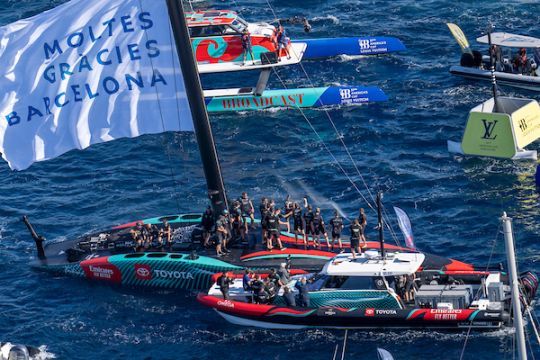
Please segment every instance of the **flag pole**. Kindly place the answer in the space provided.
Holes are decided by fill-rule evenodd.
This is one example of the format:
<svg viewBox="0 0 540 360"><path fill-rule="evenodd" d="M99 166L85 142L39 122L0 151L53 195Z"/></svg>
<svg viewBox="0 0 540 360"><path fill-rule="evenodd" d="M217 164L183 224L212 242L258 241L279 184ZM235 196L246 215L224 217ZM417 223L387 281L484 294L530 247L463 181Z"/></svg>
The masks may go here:
<svg viewBox="0 0 540 360"><path fill-rule="evenodd" d="M209 120L198 71L192 48L187 24L182 6L179 0L166 0L173 34L174 34L175 44L181 68L183 74L186 93L193 119L195 133L200 151L202 162L207 183L208 193L215 215L222 213L224 209L228 209L226 194L217 152L213 136L211 125Z"/></svg>

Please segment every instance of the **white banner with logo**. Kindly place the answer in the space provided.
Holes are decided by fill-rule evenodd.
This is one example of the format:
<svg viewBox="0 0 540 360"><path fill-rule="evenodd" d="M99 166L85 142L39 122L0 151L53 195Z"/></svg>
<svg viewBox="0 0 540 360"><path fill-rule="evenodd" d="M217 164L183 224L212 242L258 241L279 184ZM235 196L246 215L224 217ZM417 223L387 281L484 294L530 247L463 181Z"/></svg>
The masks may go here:
<svg viewBox="0 0 540 360"><path fill-rule="evenodd" d="M193 125L172 34L165 0L73 0L28 19L18 21L0 28L0 147L0 152L12 169L25 169L35 162L54 158L72 149L83 149L93 144L121 138L168 131L193 131Z"/></svg>

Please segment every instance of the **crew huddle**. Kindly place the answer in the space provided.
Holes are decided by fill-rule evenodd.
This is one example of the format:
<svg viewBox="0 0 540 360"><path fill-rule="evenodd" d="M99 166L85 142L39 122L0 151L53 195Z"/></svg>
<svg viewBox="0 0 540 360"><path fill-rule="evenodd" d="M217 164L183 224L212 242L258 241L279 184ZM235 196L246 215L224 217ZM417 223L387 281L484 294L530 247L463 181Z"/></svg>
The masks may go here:
<svg viewBox="0 0 540 360"><path fill-rule="evenodd" d="M143 251L152 248L161 248L165 246L171 247L173 243L171 227L168 222L164 219L162 228L158 228L156 225L148 224L144 224L141 222L137 222L135 227L129 231L136 251Z"/></svg>
<svg viewBox="0 0 540 360"><path fill-rule="evenodd" d="M308 202L304 197L302 204L291 201L290 197L286 198L282 209L276 206L274 200L263 197L259 205L259 209L262 241L268 251L279 250L285 250L280 235L283 229L294 234L296 246L303 246L306 251L311 246L315 249L322 249L322 240L324 240L327 249L344 251L342 240L342 234L346 224L337 210L327 225L321 213L321 208L313 208ZM249 243L247 235L253 230L255 208L248 195L244 192L239 199L233 202L229 210L225 210L216 218L209 206L202 217L203 239L203 246L209 247L211 238L215 233L216 252L218 256L223 256L230 252L229 247L232 241L240 241L245 244ZM367 218L363 208L360 208L358 217L349 225L351 251L354 259L367 246L365 232ZM330 239L327 230L327 226L331 235Z"/></svg>
<svg viewBox="0 0 540 360"><path fill-rule="evenodd" d="M280 289L284 289L281 296L284 303L288 306L298 306L309 307L310 303L309 298L309 291L307 279L304 277L294 285L298 292L296 297L289 285L291 278L290 271L290 262L286 263L282 263L280 267L277 271L273 267L267 274L256 273L250 269L246 269L242 278L242 285L244 291L251 294L247 301L252 303L261 304L267 304L272 303L277 299ZM234 282L233 274L229 272L223 274L218 278L217 283L225 300L230 300L229 289Z"/></svg>

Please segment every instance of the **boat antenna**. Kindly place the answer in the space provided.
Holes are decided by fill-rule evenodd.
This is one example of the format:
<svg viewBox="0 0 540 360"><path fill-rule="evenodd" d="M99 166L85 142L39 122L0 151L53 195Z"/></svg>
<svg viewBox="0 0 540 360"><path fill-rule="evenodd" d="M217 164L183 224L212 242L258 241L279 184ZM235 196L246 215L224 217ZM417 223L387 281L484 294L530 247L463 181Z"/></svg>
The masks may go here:
<svg viewBox="0 0 540 360"><path fill-rule="evenodd" d="M211 126L205 104L199 75L193 52L188 29L183 8L179 0L167 0L167 6L176 48L181 68L183 75L187 98L189 102L194 125L194 129L200 152L208 189L208 193L215 215L221 214L223 210L228 209L227 199L218 156L214 140Z"/></svg>
<svg viewBox="0 0 540 360"><path fill-rule="evenodd" d="M520 360L526 360L527 356L524 331L519 288L519 284L517 274L516 257L515 259L514 242L512 228L512 219L507 216L506 212L503 213L502 219L505 242L507 256L509 279L511 287L511 297L513 308L513 324L515 329L517 342L518 358Z"/></svg>
<svg viewBox="0 0 540 360"><path fill-rule="evenodd" d="M378 221L379 239L380 243L381 255L382 259L386 259L386 255L384 245L384 220L382 216L382 200L383 194L379 191L376 198L377 206Z"/></svg>
<svg viewBox="0 0 540 360"><path fill-rule="evenodd" d="M38 235L26 215L25 214L22 218L23 223L24 222L28 229L31 235L35 242L39 259L41 260L46 258L43 244L45 240L46 239L42 236Z"/></svg>
<svg viewBox="0 0 540 360"><path fill-rule="evenodd" d="M494 28L494 27L491 23L488 27L487 32L489 48L490 68L492 84L492 88L494 101L494 106L493 111L494 113L498 112L498 95L496 79L495 72L495 62L493 58L495 56L495 52L492 43L491 34Z"/></svg>

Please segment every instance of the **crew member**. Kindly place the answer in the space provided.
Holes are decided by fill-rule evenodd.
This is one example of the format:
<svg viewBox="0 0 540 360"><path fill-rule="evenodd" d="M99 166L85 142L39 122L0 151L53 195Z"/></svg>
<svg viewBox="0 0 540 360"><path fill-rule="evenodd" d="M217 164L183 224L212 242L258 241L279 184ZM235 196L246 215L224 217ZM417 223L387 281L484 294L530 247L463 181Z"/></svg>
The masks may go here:
<svg viewBox="0 0 540 360"><path fill-rule="evenodd" d="M201 224L203 228L203 244L204 248L209 246L209 241L212 231L214 227L215 223L214 215L211 206L208 206L204 213L203 213L201 221Z"/></svg>
<svg viewBox="0 0 540 360"><path fill-rule="evenodd" d="M223 299L225 300L229 300L229 289L230 285L234 283L234 281L232 278L232 274L228 272L227 273L223 273L218 279L218 284L223 295Z"/></svg>
<svg viewBox="0 0 540 360"><path fill-rule="evenodd" d="M222 249L224 249L224 243L226 242L227 234L227 223L226 225L227 220L225 216L223 216L229 212L225 208L222 215L220 215L216 222L216 231L217 239L216 252L218 257L226 255L226 252Z"/></svg>
<svg viewBox="0 0 540 360"><path fill-rule="evenodd" d="M367 217L365 213L364 208L360 208L359 212L359 216L358 218L359 222L362 227L362 231L361 238L362 241L366 242L365 231L367 224Z"/></svg>
<svg viewBox="0 0 540 360"><path fill-rule="evenodd" d="M362 235L362 226L359 221L359 219L354 219L353 223L350 226L350 245L353 258L354 259L356 259L356 255L357 251L360 255L361 254L360 245L360 243Z"/></svg>
<svg viewBox="0 0 540 360"><path fill-rule="evenodd" d="M248 269L245 269L245 271L243 277L243 287L244 291L248 291L252 290L252 285L253 279L252 279L254 272Z"/></svg>
<svg viewBox="0 0 540 360"><path fill-rule="evenodd" d="M520 74L524 74L527 73L528 75L529 61L527 55L527 53L526 48L521 48L518 53L514 59L514 71Z"/></svg>
<svg viewBox="0 0 540 360"><path fill-rule="evenodd" d="M284 205L285 212L283 216L283 219L284 217L287 228L287 232L290 232L290 219L293 215L294 211L293 203L290 199L290 195L287 195Z"/></svg>
<svg viewBox="0 0 540 360"><path fill-rule="evenodd" d="M254 53L253 53L251 37L249 32L247 28L243 31L241 38L243 53L243 61L242 65L245 65L248 53L251 57L252 63L252 65L255 65Z"/></svg>
<svg viewBox="0 0 540 360"><path fill-rule="evenodd" d="M329 241L325 227L324 219L323 218L321 214L320 208L316 208L315 214L312 221L314 234L314 244L321 250L320 236L323 235L326 241L327 247L330 248Z"/></svg>
<svg viewBox="0 0 540 360"><path fill-rule="evenodd" d="M341 240L341 234L344 227L344 225L342 217L340 216L338 211L336 210L334 213L334 217L330 220L330 224L332 229L332 250L334 250L335 243L337 240L340 251L341 252L343 252L343 248Z"/></svg>
<svg viewBox="0 0 540 360"><path fill-rule="evenodd" d="M254 207L252 202L249 198L246 192L243 192L239 201L241 205L242 217L244 222L245 234L249 233L248 232L248 229L247 218L250 218L250 225L253 226L254 220Z"/></svg>
<svg viewBox="0 0 540 360"><path fill-rule="evenodd" d="M261 224L262 240L263 244L266 244L268 240L267 217L270 216L270 205L266 198L262 198L264 199L261 202L260 208L261 216Z"/></svg>
<svg viewBox="0 0 540 360"><path fill-rule="evenodd" d="M170 225L168 221L167 220L163 220L163 223L162 236L166 243L168 247L172 247L173 241L172 234L172 230Z"/></svg>
<svg viewBox="0 0 540 360"><path fill-rule="evenodd" d="M309 248L309 236L314 234L313 220L314 216L313 212L312 207L311 205L307 205L307 208L305 214L304 212L305 233L305 244L307 240L307 245Z"/></svg>
<svg viewBox="0 0 540 360"><path fill-rule="evenodd" d="M233 239L237 239L239 236L244 242L246 232L245 232L243 219L242 216L242 212L239 201L234 201L232 209L231 208L232 235L231 235Z"/></svg>
<svg viewBox="0 0 540 360"><path fill-rule="evenodd" d="M286 250L282 245L280 238L280 219L279 217L280 213L280 209L278 208L271 214L267 217L266 222L266 227L268 232L267 247L268 251L272 251L274 244L273 246L274 240L278 245L280 250Z"/></svg>
<svg viewBox="0 0 540 360"><path fill-rule="evenodd" d="M303 240L304 246L304 247L307 251L307 240L305 234L304 227L304 223L302 214L302 210L298 203L294 203L293 216L293 223L295 238L295 242L297 246L298 244L298 235L301 235Z"/></svg>

